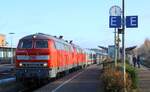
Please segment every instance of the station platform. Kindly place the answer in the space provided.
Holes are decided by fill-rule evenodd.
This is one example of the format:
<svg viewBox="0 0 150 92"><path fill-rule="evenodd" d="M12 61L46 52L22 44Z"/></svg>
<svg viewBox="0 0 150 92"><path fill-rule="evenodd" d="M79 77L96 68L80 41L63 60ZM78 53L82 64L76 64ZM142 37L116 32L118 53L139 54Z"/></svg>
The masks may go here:
<svg viewBox="0 0 150 92"><path fill-rule="evenodd" d="M150 92L150 68L147 68L143 66L139 69L138 68L139 74L139 88L140 92Z"/></svg>
<svg viewBox="0 0 150 92"><path fill-rule="evenodd" d="M70 74L67 76L65 76L65 77L54 82L50 83L47 85L33 92L103 92L103 87L101 83L102 83L100 79L100 75L101 71L100 66L94 65L91 66L83 70L78 71L74 73Z"/></svg>

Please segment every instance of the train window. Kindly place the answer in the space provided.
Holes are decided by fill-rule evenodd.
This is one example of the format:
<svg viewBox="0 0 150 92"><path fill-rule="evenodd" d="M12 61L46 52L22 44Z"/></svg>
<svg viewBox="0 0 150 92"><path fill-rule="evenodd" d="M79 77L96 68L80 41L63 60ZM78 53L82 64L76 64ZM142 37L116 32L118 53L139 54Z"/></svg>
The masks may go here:
<svg viewBox="0 0 150 92"><path fill-rule="evenodd" d="M19 45L18 48L23 48L27 49L28 48L32 48L32 40L22 40Z"/></svg>
<svg viewBox="0 0 150 92"><path fill-rule="evenodd" d="M90 58L93 58L93 54L90 54Z"/></svg>
<svg viewBox="0 0 150 92"><path fill-rule="evenodd" d="M64 44L66 52L67 50L68 52L73 51L70 45L68 45Z"/></svg>
<svg viewBox="0 0 150 92"><path fill-rule="evenodd" d="M66 51L68 51L68 46L64 44L65 50Z"/></svg>
<svg viewBox="0 0 150 92"><path fill-rule="evenodd" d="M60 50L64 50L65 48L63 43L57 42L55 44L57 49Z"/></svg>
<svg viewBox="0 0 150 92"><path fill-rule="evenodd" d="M77 48L77 52L80 53L80 48Z"/></svg>
<svg viewBox="0 0 150 92"><path fill-rule="evenodd" d="M36 43L35 48L48 48L48 41L46 40L37 40Z"/></svg>
<svg viewBox="0 0 150 92"><path fill-rule="evenodd" d="M53 48L57 49L55 41L52 46Z"/></svg>
<svg viewBox="0 0 150 92"><path fill-rule="evenodd" d="M60 48L59 43L57 42L55 42L56 49L59 50Z"/></svg>
<svg viewBox="0 0 150 92"><path fill-rule="evenodd" d="M72 53L74 50L74 48L72 46L71 49Z"/></svg>
<svg viewBox="0 0 150 92"><path fill-rule="evenodd" d="M69 51L71 51L72 53L73 50L71 46L69 46Z"/></svg>
<svg viewBox="0 0 150 92"><path fill-rule="evenodd" d="M61 43L60 42L61 50L65 50L65 44Z"/></svg>
<svg viewBox="0 0 150 92"><path fill-rule="evenodd" d="M76 47L76 52L79 53L78 47L77 49Z"/></svg>
<svg viewBox="0 0 150 92"><path fill-rule="evenodd" d="M71 50L70 51L70 46L67 46L68 48L69 53Z"/></svg>

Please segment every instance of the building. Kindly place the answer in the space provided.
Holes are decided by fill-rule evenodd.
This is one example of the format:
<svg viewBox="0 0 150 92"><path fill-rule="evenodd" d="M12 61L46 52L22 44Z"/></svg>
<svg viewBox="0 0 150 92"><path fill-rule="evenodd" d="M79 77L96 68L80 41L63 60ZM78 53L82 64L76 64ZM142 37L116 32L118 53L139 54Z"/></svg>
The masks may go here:
<svg viewBox="0 0 150 92"><path fill-rule="evenodd" d="M0 34L0 64L10 64L14 63L15 59L15 52L16 48L9 47L5 46L7 45L6 38L6 36L2 34Z"/></svg>
<svg viewBox="0 0 150 92"><path fill-rule="evenodd" d="M2 34L0 34L0 47L2 47L6 46L6 36Z"/></svg>

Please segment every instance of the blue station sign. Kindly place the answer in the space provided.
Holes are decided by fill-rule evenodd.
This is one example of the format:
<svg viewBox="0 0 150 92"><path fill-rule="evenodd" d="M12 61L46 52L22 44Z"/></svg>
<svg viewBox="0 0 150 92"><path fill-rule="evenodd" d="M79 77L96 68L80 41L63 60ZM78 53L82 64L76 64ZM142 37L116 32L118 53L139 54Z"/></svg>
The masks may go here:
<svg viewBox="0 0 150 92"><path fill-rule="evenodd" d="M138 26L138 16L126 16L126 27L129 28L137 28Z"/></svg>
<svg viewBox="0 0 150 92"><path fill-rule="evenodd" d="M112 28L120 28L122 24L122 20L121 16L110 16L109 19L109 27ZM138 16L126 16L126 20L125 21L127 29L128 28L137 28L138 26Z"/></svg>
<svg viewBox="0 0 150 92"><path fill-rule="evenodd" d="M121 16L110 16L109 19L109 27L112 28L120 28L121 26Z"/></svg>

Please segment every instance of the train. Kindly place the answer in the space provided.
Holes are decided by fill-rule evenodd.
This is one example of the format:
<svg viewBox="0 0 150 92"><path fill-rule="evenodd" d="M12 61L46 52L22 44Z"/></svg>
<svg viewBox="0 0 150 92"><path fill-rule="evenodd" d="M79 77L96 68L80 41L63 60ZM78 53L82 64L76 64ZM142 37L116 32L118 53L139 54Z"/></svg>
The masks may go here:
<svg viewBox="0 0 150 92"><path fill-rule="evenodd" d="M34 34L28 35L20 39L18 45L16 49L16 77L17 81L21 81L36 80L41 80L55 78L61 74L67 74L71 71L77 70L88 66L94 63L96 61L92 58L94 57L94 53L92 51L91 54L89 49L87 53L87 51L79 46L74 44L72 41L68 42L65 40L64 40L62 36L59 37L53 36L46 34L41 33L38 33Z"/></svg>

